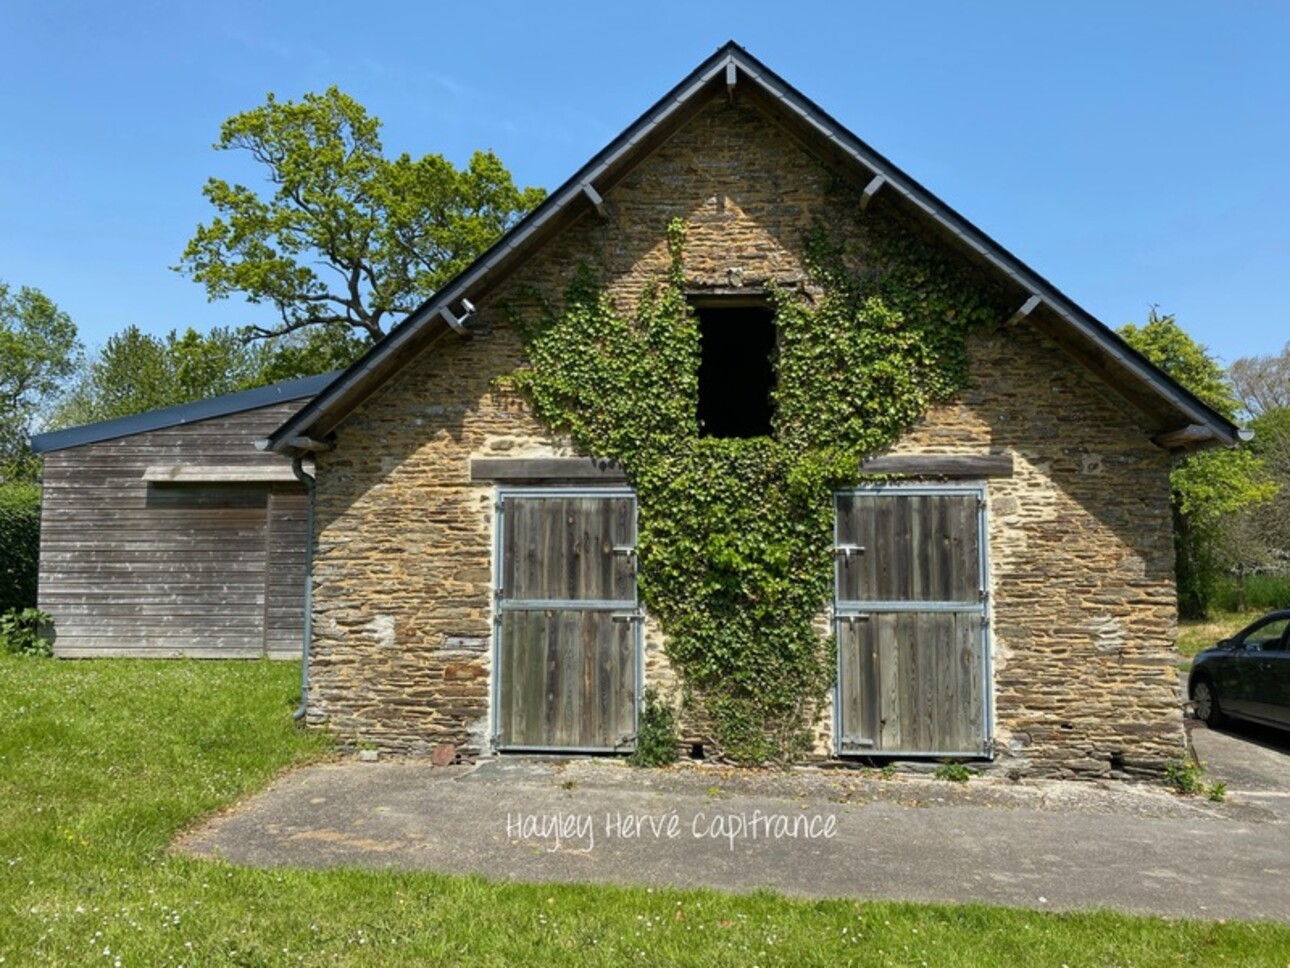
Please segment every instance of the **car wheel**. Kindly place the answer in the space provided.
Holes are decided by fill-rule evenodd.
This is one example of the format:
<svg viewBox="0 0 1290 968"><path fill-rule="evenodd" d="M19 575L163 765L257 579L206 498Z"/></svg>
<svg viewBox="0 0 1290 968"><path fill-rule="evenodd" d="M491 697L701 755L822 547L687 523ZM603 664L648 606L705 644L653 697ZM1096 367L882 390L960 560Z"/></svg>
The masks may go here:
<svg viewBox="0 0 1290 968"><path fill-rule="evenodd" d="M1225 718L1221 711L1218 694L1210 680L1206 679L1198 679L1193 689L1193 696L1195 717L1212 727L1220 725Z"/></svg>

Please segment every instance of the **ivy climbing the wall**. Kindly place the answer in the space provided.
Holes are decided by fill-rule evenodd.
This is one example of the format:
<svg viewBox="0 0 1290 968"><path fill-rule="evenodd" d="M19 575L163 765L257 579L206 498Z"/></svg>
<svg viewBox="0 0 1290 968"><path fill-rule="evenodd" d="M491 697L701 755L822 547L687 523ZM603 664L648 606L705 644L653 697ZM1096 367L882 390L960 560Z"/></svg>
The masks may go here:
<svg viewBox="0 0 1290 968"><path fill-rule="evenodd" d="M833 490L858 483L862 457L891 444L935 403L949 400L967 381L966 333L973 326L1002 319L1000 295L896 218L870 215L862 223L840 229L819 223L804 242L807 285L769 289L778 333L772 438L721 439L702 436L697 416L700 328L686 297L685 224L677 219L668 226L669 268L638 299L633 314L619 312L593 268L582 265L566 292L564 303L534 320L516 319L530 362L514 378L539 418L592 455L618 460L638 493L640 588L646 606L664 629L668 658L726 756L741 763L790 762L808 749L834 675L834 641L819 621L833 590Z"/></svg>

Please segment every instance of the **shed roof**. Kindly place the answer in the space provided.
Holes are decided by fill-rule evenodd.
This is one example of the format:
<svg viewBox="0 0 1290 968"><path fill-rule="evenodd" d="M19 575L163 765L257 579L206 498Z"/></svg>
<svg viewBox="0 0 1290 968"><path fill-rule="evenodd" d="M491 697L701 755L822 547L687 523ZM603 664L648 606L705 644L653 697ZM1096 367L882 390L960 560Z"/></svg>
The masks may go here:
<svg viewBox="0 0 1290 968"><path fill-rule="evenodd" d="M248 390L152 411L36 435L31 438L31 449L38 454L62 450L237 413L279 403L312 397L333 382L338 373L331 373L280 382Z"/></svg>
<svg viewBox="0 0 1290 968"><path fill-rule="evenodd" d="M881 191L929 223L951 246L1000 277L1017 299L1017 316L1045 332L1070 356L1144 416L1151 436L1164 447L1231 446L1238 440L1238 428L1147 360L1107 327L838 122L733 41L721 47L476 260L418 308L270 436L268 449L289 453L305 442L327 437L344 418L420 353L454 332L469 339L469 327L462 323L472 303L494 288L546 240L576 218L603 205L603 196L655 148L720 93L746 98L768 113L825 163L860 186L867 196Z"/></svg>

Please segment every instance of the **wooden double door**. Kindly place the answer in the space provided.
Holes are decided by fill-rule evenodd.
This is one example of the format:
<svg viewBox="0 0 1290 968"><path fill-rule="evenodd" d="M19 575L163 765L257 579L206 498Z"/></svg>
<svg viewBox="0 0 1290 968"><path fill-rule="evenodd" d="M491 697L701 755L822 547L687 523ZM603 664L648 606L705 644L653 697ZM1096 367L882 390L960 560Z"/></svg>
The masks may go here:
<svg viewBox="0 0 1290 968"><path fill-rule="evenodd" d="M626 752L634 748L641 673L641 618L637 603L635 496L627 489L519 489L500 492L497 508L494 710L494 743L499 750Z"/></svg>
<svg viewBox="0 0 1290 968"><path fill-rule="evenodd" d="M892 486L861 489L836 494L836 602L838 665L836 723L838 752L856 755L989 755L990 736L984 491L978 487L932 488Z"/></svg>

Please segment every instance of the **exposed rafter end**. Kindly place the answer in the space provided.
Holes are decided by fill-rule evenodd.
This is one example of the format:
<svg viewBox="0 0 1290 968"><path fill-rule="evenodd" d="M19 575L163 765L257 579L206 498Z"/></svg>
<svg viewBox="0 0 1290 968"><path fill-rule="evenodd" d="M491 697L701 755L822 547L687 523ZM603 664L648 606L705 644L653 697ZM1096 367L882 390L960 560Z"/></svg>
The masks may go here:
<svg viewBox="0 0 1290 968"><path fill-rule="evenodd" d="M1215 439L1214 431L1210 428L1199 424L1192 424L1185 427L1164 433L1153 438L1153 443L1163 448L1170 450L1195 446Z"/></svg>
<svg viewBox="0 0 1290 968"><path fill-rule="evenodd" d="M582 192L596 211L601 220L608 220L608 210L603 198L589 181L582 184Z"/></svg>
<svg viewBox="0 0 1290 968"><path fill-rule="evenodd" d="M725 79L728 99L730 104L734 104L737 81L737 68L734 60L729 60L726 65L725 74Z"/></svg>
<svg viewBox="0 0 1290 968"><path fill-rule="evenodd" d="M878 192L887 181L886 177L882 175L876 175L866 186L863 190L860 201L860 209L862 212L866 210Z"/></svg>
<svg viewBox="0 0 1290 968"><path fill-rule="evenodd" d="M1042 300L1039 295L1032 294L1014 314L1006 321L1005 326L1012 326L1017 324L1031 315L1034 311L1041 304Z"/></svg>
<svg viewBox="0 0 1290 968"><path fill-rule="evenodd" d="M296 451L314 453L331 451L336 447L333 441L320 440L306 436L291 437L287 442L287 447Z"/></svg>

